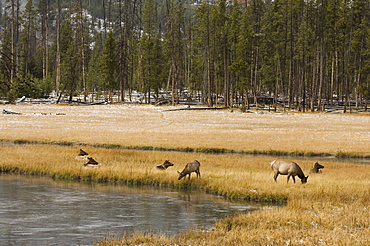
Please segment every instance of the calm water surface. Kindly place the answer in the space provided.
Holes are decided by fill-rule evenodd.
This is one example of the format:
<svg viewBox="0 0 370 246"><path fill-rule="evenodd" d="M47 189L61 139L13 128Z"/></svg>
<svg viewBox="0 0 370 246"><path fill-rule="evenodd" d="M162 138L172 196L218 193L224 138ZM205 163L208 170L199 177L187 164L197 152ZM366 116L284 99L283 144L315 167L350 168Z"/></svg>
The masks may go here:
<svg viewBox="0 0 370 246"><path fill-rule="evenodd" d="M230 202L220 198L198 192L175 191L166 189L155 189L146 187L136 188L124 186L113 186L98 184L88 184L61 182L55 181L45 178L32 178L20 176L0 175L0 245L90 245L105 237L118 236L126 232L141 231L158 233L175 234L190 228L210 229L218 219L236 214L258 209L258 205L239 202Z"/></svg>

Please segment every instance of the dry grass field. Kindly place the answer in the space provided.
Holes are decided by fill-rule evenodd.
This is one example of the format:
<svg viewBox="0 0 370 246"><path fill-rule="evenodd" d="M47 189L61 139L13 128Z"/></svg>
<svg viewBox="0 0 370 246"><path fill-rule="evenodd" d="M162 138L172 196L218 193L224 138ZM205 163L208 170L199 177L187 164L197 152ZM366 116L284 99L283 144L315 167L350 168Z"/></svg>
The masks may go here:
<svg viewBox="0 0 370 246"><path fill-rule="evenodd" d="M0 140L17 140L22 139L42 141L59 141L96 144L115 144L123 146L151 146L167 148L224 148L239 151L268 151L272 150L290 152L298 151L303 152L326 153L350 152L362 154L370 154L370 113L365 114L281 113L262 112L255 114L226 110L195 110L167 111L173 109L180 108L185 106L173 107L167 106L163 107L128 105L69 106L63 105L5 105L4 109L15 112L22 113L21 115L5 114L0 115Z"/></svg>
<svg viewBox="0 0 370 246"><path fill-rule="evenodd" d="M49 176L55 179L69 179L84 181L139 184L191 189L197 189L231 198L276 202L281 202L287 205L272 209L265 209L219 221L211 232L193 230L174 236L137 233L116 238L104 239L96 245L102 246L119 245L370 245L370 165L365 162L342 159L315 157L310 158L258 156L231 154L188 153L161 151L145 151L98 148L91 144L116 144L122 146L154 146L168 148L224 148L236 150L268 150L328 153L348 152L369 155L370 137L370 119L368 114L362 114L278 113L248 114L229 110L207 111L165 111L174 107L133 106L123 105L89 106L35 105L6 105L7 110L22 113L21 115L0 115L1 127L0 134L0 171L18 173ZM307 184L286 182L286 176L279 176L277 182L273 182L273 172L268 164L276 158L297 161L306 175L316 160L325 166L322 174L310 174ZM98 169L86 170L82 168L84 162L74 160L81 145L64 146L52 145L15 145L10 142L19 139L32 141L84 143L83 149L103 165ZM180 171L186 163L195 159L201 162L201 178L197 179L192 174L192 180L178 180L176 171ZM176 165L163 172L153 168L168 159Z"/></svg>

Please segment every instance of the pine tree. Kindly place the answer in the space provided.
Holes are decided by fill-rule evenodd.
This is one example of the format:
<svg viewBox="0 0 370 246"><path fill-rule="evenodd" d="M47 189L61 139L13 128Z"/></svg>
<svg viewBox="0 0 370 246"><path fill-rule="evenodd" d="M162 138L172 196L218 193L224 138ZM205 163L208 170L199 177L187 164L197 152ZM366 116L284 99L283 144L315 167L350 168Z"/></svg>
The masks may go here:
<svg viewBox="0 0 370 246"><path fill-rule="evenodd" d="M41 67L42 75L42 79L44 80L48 77L49 73L49 44L48 46L49 38L49 8L50 8L48 0L40 0L39 3L38 7L39 21L40 21L39 28L41 35L40 47L38 51L39 52L41 53L41 59L37 59L36 61L39 60L38 67L39 70Z"/></svg>
<svg viewBox="0 0 370 246"><path fill-rule="evenodd" d="M79 55L79 67L80 71L78 71L81 79L81 85L84 97L85 102L88 95L86 77L87 71L86 73L87 67L87 62L89 59L89 53L88 43L90 42L89 37L87 30L87 25L83 11L83 7L81 1L77 2L72 10L72 15L73 17L71 21L73 22L74 36L75 49Z"/></svg>
<svg viewBox="0 0 370 246"><path fill-rule="evenodd" d="M41 86L38 80L34 75L36 47L36 29L37 31L36 22L36 11L33 5L32 0L28 0L22 13L20 17L21 31L19 37L19 65L16 72L17 77L13 84L13 89L16 97L20 97L24 96L31 97L39 97L43 96L40 88Z"/></svg>
<svg viewBox="0 0 370 246"><path fill-rule="evenodd" d="M4 97L8 97L12 87L11 80L12 57L11 52L11 33L9 28L6 28L3 33L2 38L1 47L0 68L0 95Z"/></svg>
<svg viewBox="0 0 370 246"><path fill-rule="evenodd" d="M150 93L153 89L158 97L159 90L163 87L163 83L165 80L164 73L164 68L163 49L162 44L160 38L159 28L158 24L156 20L155 6L155 2L152 0L147 0L144 5L143 14L143 32L142 36L140 40L140 48L139 69L141 76L140 78L142 83L141 88L143 92L147 95L146 100L147 103L150 102Z"/></svg>
<svg viewBox="0 0 370 246"><path fill-rule="evenodd" d="M230 66L230 70L232 75L235 79L234 86L236 92L240 95L244 95L247 90L247 76L248 66L247 62L248 52L247 45L250 44L248 35L252 34L249 31L247 22L242 20L245 20L247 11L244 9L243 13L234 7L231 18L233 24L237 21L237 25L232 24L233 26L233 30L237 27L237 32L234 31L230 36L231 41L232 45L232 62ZM238 98L235 98L235 102L245 104L245 102L239 102L239 95Z"/></svg>
<svg viewBox="0 0 370 246"><path fill-rule="evenodd" d="M10 101L15 100L14 95L15 93L12 88L14 83L16 83L16 77L19 66L19 32L20 22L19 18L20 14L20 4L19 0L6 0L7 5L6 9L11 11L8 17L10 33L10 44L9 69L10 73L9 80L10 78L9 89L9 97Z"/></svg>
<svg viewBox="0 0 370 246"><path fill-rule="evenodd" d="M211 10L211 22L213 32L211 32L211 49L213 69L214 86L215 86L214 90L216 95L216 103L218 103L218 99L222 94L225 95L229 87L229 51L228 28L228 24L227 26L229 15L228 17L226 2L223 0L218 0ZM227 106L227 102L223 103Z"/></svg>
<svg viewBox="0 0 370 246"><path fill-rule="evenodd" d="M106 90L107 94L106 100L112 100L113 90L118 87L118 76L117 74L118 70L117 43L115 39L112 31L107 33L107 38L105 41L102 55L100 59L100 69L102 81L101 82L101 86Z"/></svg>
<svg viewBox="0 0 370 246"><path fill-rule="evenodd" d="M60 56L61 64L60 68L61 78L60 82L62 87L62 93L69 91L69 102L71 102L76 89L79 78L77 77L79 76L78 72L80 67L79 60L80 55L79 55L74 36L70 20L66 19L68 20L63 21L61 25L60 32Z"/></svg>
<svg viewBox="0 0 370 246"><path fill-rule="evenodd" d="M22 19L21 23L23 28L20 36L20 64L19 71L23 77L33 72L33 67L32 63L36 50L35 51L36 41L36 11L33 5L33 0L28 0L28 1L22 14Z"/></svg>
<svg viewBox="0 0 370 246"><path fill-rule="evenodd" d="M235 93L236 85L241 79L239 75L240 71L236 68L238 59L238 46L240 45L241 25L241 19L242 13L240 5L237 0L234 0L231 11L230 16L227 27L227 34L230 46L228 48L230 52L229 57L230 60L228 64L228 68L230 73L230 79L229 83L225 83L225 92L224 94L225 106L232 106L234 101L236 102L238 98L234 98ZM243 94L243 91L240 92Z"/></svg>
<svg viewBox="0 0 370 246"><path fill-rule="evenodd" d="M103 37L103 33L99 32L100 33L95 33L93 40L92 40L94 45L93 46L92 52L88 63L87 80L87 87L90 92L95 92L96 89L99 88L100 81L102 81L102 74L100 71L100 59L102 55L103 49L103 45L102 41ZM101 93L99 90L99 94Z"/></svg>
<svg viewBox="0 0 370 246"><path fill-rule="evenodd" d="M354 79L351 79L350 92L354 97L357 107L362 97L362 94L366 94L369 89L365 82L369 80L370 71L367 64L370 57L370 53L368 53L370 49L369 45L370 43L369 39L370 29L370 6L368 1L360 0L355 0L353 4L351 16L352 22L353 35L351 43L351 57L352 55L351 64L351 74Z"/></svg>
<svg viewBox="0 0 370 246"><path fill-rule="evenodd" d="M208 106L212 107L214 102L213 99L213 82L211 78L211 38L210 40L211 32L211 26L210 13L212 6L208 1L203 1L201 5L197 8L195 17L197 18L197 22L194 27L195 33L194 45L197 50L196 56L197 70L198 78L201 83L199 86L202 92L202 102L206 101Z"/></svg>
<svg viewBox="0 0 370 246"><path fill-rule="evenodd" d="M167 25L166 23L167 29L165 35L166 38L165 43L167 53L170 58L169 65L170 68L169 71L167 87L169 86L169 82L171 82L172 104L175 104L178 99L180 93L181 95L181 89L184 88L185 78L185 69L184 65L185 57L184 44L185 36L184 9L181 2L176 3L176 1L170 0L167 3L168 8Z"/></svg>

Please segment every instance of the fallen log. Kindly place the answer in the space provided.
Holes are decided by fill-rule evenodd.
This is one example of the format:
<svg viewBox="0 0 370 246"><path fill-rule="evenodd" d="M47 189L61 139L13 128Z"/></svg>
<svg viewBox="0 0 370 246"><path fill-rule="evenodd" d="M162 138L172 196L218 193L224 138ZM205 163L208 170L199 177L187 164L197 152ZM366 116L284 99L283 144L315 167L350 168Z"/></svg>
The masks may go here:
<svg viewBox="0 0 370 246"><path fill-rule="evenodd" d="M11 111L3 109L3 114L14 114L21 115L21 113Z"/></svg>
<svg viewBox="0 0 370 246"><path fill-rule="evenodd" d="M181 108L175 109L164 110L167 111L173 111L188 110L217 110L228 109L228 107L189 107L185 108Z"/></svg>

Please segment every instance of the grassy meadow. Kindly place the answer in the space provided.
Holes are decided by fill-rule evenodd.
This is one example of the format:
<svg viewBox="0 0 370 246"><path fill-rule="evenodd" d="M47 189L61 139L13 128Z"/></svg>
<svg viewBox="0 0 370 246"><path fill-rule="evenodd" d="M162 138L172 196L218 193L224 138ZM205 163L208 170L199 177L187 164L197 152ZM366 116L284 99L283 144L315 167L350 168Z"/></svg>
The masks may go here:
<svg viewBox="0 0 370 246"><path fill-rule="evenodd" d="M1 115L0 170L4 173L17 173L48 176L57 179L98 182L125 183L201 190L229 198L280 203L286 206L258 211L225 219L216 223L214 229L209 232L193 230L174 236L144 234L139 232L121 237L102 239L97 245L105 246L110 245L370 245L370 176L370 165L364 162L333 158L340 153L364 156L370 155L370 119L368 114L298 114L294 113L274 114L246 114L226 110L218 111L165 111L173 107L154 107L113 105L81 107L48 105L11 105L7 109L23 114L19 115ZM240 151L262 151L298 153L324 153L332 155L326 158L318 157L304 158L293 156L276 157L263 155L213 154L199 152L151 151L127 150L119 147L153 146L158 148L225 149ZM298 162L306 175L317 159L325 167L322 174L309 174L308 184L286 182L286 176L278 176L278 182L274 182L270 162L277 158ZM181 171L185 164L196 159L201 163L201 179L196 179L194 173L191 180L177 180L177 171ZM74 159L81 147L102 164L99 169L83 170L84 161ZM176 165L162 172L154 167L167 159ZM60 144L15 144L18 140ZM98 148L99 144L118 148ZM65 147L59 143L68 143Z"/></svg>
<svg viewBox="0 0 370 246"><path fill-rule="evenodd" d="M57 142L118 145L129 147L138 147L177 148L181 149L192 148L199 149L222 148L236 151L259 152L286 152L342 154L347 153L362 155L370 154L369 146L370 132L370 113L348 114L312 113L302 114L293 112L273 113L262 111L258 113L242 113L238 110L192 110L168 111L183 108L186 106L170 106L156 107L152 106L120 105L73 106L63 105L4 105L5 110L21 113L21 115L0 114L1 130L0 140L27 140L47 142Z"/></svg>

